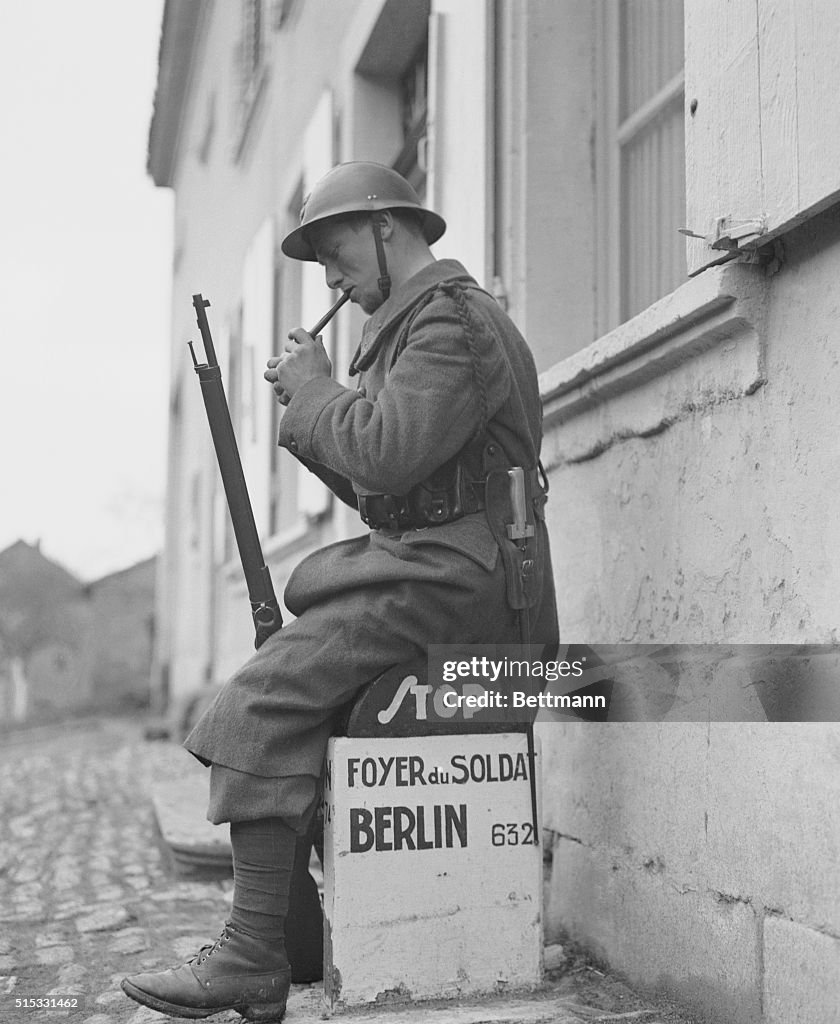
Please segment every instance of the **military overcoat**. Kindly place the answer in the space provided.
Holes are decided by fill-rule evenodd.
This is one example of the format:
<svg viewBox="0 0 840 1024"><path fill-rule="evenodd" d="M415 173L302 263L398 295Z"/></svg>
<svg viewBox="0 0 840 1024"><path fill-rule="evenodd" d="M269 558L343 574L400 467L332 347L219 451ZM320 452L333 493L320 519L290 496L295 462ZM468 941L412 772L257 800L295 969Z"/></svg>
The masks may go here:
<svg viewBox="0 0 840 1024"><path fill-rule="evenodd" d="M328 546L306 557L288 578L284 603L297 618L267 640L223 688L185 743L201 760L267 778L320 774L328 738L340 714L359 689L389 667L424 656L429 643L517 643L520 638L520 617L508 600L503 559L484 510L451 522L419 529L382 529ZM300 458L347 502L358 494L405 494L460 454L474 479L495 466L537 467L541 438L541 406L533 357L518 330L492 297L482 291L459 263L443 259L427 266L393 294L367 321L355 360L357 388L349 388L328 377L311 380L297 391L283 414L278 442ZM531 612L532 640L548 644L557 640L557 624L545 524L537 520L539 590Z"/></svg>

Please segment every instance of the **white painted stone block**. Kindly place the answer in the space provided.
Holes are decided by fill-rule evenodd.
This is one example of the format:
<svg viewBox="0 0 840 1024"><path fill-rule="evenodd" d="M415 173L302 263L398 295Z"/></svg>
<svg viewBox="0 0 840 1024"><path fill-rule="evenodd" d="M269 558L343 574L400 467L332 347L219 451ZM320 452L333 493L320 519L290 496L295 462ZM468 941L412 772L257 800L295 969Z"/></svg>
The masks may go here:
<svg viewBox="0 0 840 1024"><path fill-rule="evenodd" d="M325 998L331 1008L398 999L440 998L529 987L540 983L542 966L541 847L534 839L527 743L525 734L370 739L334 738L329 744L325 798Z"/></svg>
<svg viewBox="0 0 840 1024"><path fill-rule="evenodd" d="M766 1024L840 1024L840 940L784 919L771 917L764 920L764 1008Z"/></svg>

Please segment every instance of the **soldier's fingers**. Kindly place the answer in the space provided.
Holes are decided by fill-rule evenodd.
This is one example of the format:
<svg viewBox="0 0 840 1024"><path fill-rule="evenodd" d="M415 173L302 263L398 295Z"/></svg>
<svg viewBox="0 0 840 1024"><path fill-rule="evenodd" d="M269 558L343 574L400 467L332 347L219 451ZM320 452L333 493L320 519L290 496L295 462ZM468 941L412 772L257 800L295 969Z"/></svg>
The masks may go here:
<svg viewBox="0 0 840 1024"><path fill-rule="evenodd" d="M274 362L273 368L266 369L264 372L264 378L268 381L272 383L279 381L281 371L284 363L289 359L289 353L284 353L283 356L277 358Z"/></svg>
<svg viewBox="0 0 840 1024"><path fill-rule="evenodd" d="M299 345L304 344L311 343L311 337L304 328L298 328L293 331L289 332L285 346L287 351L291 351Z"/></svg>
<svg viewBox="0 0 840 1024"><path fill-rule="evenodd" d="M313 344L312 338L304 332L301 332L301 337L290 337L284 344L284 358L295 353L301 349Z"/></svg>

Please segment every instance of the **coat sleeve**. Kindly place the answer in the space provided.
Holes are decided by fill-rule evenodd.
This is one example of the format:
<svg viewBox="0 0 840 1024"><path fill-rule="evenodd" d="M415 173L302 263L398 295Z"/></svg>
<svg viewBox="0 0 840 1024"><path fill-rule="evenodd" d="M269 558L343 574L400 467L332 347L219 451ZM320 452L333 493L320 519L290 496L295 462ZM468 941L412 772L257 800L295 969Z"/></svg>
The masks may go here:
<svg viewBox="0 0 840 1024"><path fill-rule="evenodd" d="M316 462L353 481L364 490L375 493L404 494L459 452L504 402L510 389L509 373L497 339L486 320L475 314L465 318L453 298L440 294L415 318L405 347L373 400L328 378L315 378L298 390L287 407L281 425L279 443L296 455Z"/></svg>

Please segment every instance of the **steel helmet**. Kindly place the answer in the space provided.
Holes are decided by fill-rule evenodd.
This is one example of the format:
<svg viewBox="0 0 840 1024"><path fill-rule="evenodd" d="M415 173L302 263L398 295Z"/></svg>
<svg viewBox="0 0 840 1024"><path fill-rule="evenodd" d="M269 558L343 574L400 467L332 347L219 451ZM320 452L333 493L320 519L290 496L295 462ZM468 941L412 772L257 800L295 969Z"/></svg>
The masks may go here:
<svg viewBox="0 0 840 1024"><path fill-rule="evenodd" d="M286 236L281 244L282 253L292 258L316 262L316 254L306 236L307 228L313 224L334 216L362 212L373 212L392 209L404 209L416 211L420 219L422 232L427 243L431 245L441 237L447 227L443 218L423 207L415 190L408 181L390 167L372 162L355 161L336 165L316 183L304 201L300 217L300 225Z"/></svg>

